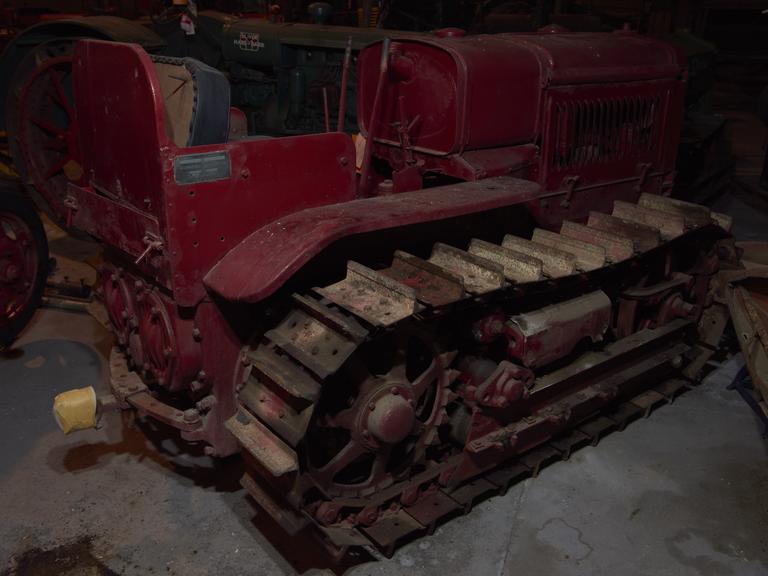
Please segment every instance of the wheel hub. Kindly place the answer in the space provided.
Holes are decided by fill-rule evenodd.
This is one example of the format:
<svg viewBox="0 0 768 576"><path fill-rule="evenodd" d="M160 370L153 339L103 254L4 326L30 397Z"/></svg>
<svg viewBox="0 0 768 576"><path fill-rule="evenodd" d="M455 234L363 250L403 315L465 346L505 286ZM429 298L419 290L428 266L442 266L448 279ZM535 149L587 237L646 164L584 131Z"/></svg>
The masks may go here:
<svg viewBox="0 0 768 576"><path fill-rule="evenodd" d="M20 278L21 272L19 266L14 263L7 260L0 261L0 281L1 281L7 284L13 284Z"/></svg>
<svg viewBox="0 0 768 576"><path fill-rule="evenodd" d="M383 364L365 364L362 358L371 359L366 353L347 362L348 375L359 382L351 391L352 396L343 401L340 397L330 401L327 410L316 414L316 427L309 434L307 447L309 471L313 484L321 488L325 494L333 496L359 497L407 478L413 466L423 466L428 457L426 449L434 443L438 428L446 416L445 407L451 374L447 368L454 354L438 354L428 339L404 330L378 346L386 351Z"/></svg>
<svg viewBox="0 0 768 576"><path fill-rule="evenodd" d="M374 438L380 442L388 444L395 444L403 440L412 432L415 418L412 395L409 389L404 386L390 386L374 401L369 403L369 412L365 421L364 431L368 431Z"/></svg>

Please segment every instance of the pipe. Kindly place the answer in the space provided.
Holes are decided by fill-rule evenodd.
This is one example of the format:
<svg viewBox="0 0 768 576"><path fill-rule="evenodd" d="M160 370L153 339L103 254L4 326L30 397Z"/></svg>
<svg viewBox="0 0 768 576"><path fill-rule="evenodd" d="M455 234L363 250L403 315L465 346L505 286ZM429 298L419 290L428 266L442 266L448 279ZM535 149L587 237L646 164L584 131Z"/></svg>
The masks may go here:
<svg viewBox="0 0 768 576"><path fill-rule="evenodd" d="M338 114L337 131L340 132L344 131L346 108L347 91L348 81L348 75L351 59L351 53L352 37L349 35L347 42L343 64L340 95L339 110Z"/></svg>
<svg viewBox="0 0 768 576"><path fill-rule="evenodd" d="M323 86L322 92L323 96L324 117L325 133L330 132L330 121L328 101L327 91L327 87Z"/></svg>
<svg viewBox="0 0 768 576"><path fill-rule="evenodd" d="M388 67L390 46L391 42L389 38L385 38L382 44L379 74L374 100L368 126L368 133L366 139L358 195L362 197L366 196L370 186L370 169L373 143L375 136L375 125L378 120L380 106L384 89Z"/></svg>

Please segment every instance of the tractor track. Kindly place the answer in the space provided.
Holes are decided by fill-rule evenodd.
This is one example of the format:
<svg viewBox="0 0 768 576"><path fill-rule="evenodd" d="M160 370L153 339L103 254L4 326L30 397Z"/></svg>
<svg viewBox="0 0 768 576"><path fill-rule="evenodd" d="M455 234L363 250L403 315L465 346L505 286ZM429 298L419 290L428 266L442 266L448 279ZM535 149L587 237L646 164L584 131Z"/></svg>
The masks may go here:
<svg viewBox="0 0 768 576"><path fill-rule="evenodd" d="M500 245L473 239L466 251L438 243L427 260L397 251L389 268L375 271L350 261L345 280L293 297L296 306L275 326L244 349L238 413L226 423L241 445L248 464L243 484L256 501L290 534L311 525L333 553L342 555L349 546L372 545L390 556L397 546L422 534L431 534L438 524L456 515L468 513L477 502L507 491L512 484L535 475L549 463L570 458L570 454L666 404L693 386L697 373L714 350L725 318L718 302L706 308L698 325L711 324L711 331L697 333L697 319L676 316L653 329L639 329L534 380L525 398L541 399L535 411L490 433L474 436L457 452L447 453L397 477L394 473L374 477L379 455L372 465L371 482L352 489L337 486L333 476L309 465L307 442L311 440L324 388L336 385L333 379L360 348L410 326L435 326L449 318L535 297L589 293L624 275L641 260L661 261L681 244L704 246L726 236L716 227L729 228L728 219L703 207L643 194L638 204L616 202L612 216L592 212L587 225L565 223L559 234L537 229L530 240L508 235ZM460 372L452 367L457 350L437 350L425 373L434 384L434 408L414 426L414 453L423 457L447 418L445 406L459 396L451 389ZM339 452L374 452L385 443L370 442L376 423L357 416L350 428L352 439ZM345 412L362 411L360 401L375 414L382 399L393 400L382 387L368 386ZM420 377L391 393L420 405ZM307 503L307 494L320 495L320 501Z"/></svg>

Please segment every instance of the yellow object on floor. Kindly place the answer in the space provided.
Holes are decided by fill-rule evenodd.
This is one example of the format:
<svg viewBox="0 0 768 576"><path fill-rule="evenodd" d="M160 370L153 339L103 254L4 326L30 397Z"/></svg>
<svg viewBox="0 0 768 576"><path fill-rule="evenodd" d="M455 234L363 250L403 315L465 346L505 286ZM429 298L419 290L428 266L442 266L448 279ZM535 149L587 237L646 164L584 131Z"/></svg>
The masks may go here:
<svg viewBox="0 0 768 576"><path fill-rule="evenodd" d="M97 427L97 400L94 388L89 386L84 388L70 390L57 395L54 400L53 413L58 425L65 434L74 431Z"/></svg>

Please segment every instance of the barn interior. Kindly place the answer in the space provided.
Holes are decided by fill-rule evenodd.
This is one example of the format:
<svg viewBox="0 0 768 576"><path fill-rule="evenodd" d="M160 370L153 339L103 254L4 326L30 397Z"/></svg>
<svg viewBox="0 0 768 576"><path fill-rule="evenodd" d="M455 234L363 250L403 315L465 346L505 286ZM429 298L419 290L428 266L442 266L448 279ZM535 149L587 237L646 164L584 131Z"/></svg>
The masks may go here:
<svg viewBox="0 0 768 576"><path fill-rule="evenodd" d="M0 576L197 574L412 574L762 576L768 569L768 3L750 0L341 1L4 0L0 14L0 472Z"/></svg>

